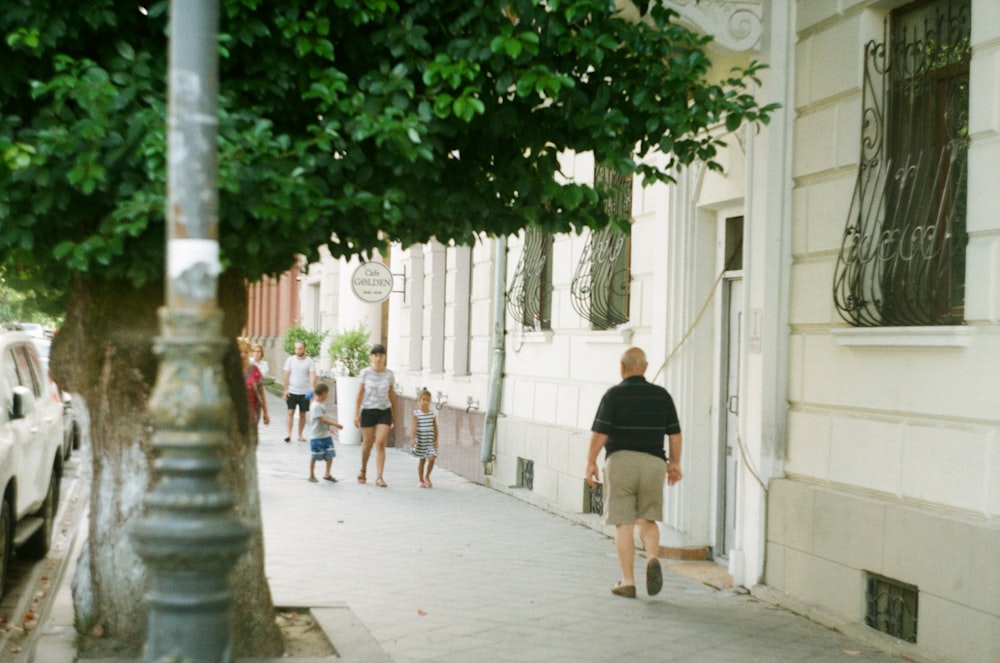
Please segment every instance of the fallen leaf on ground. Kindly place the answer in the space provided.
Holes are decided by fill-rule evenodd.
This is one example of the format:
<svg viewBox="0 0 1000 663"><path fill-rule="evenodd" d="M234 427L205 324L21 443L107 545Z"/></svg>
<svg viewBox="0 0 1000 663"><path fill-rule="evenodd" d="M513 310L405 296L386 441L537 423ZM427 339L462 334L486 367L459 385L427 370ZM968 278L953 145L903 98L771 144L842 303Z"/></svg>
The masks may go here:
<svg viewBox="0 0 1000 663"><path fill-rule="evenodd" d="M425 611L421 609L419 609L418 608L417 613L419 616L426 616L428 613Z"/></svg>
<svg viewBox="0 0 1000 663"><path fill-rule="evenodd" d="M843 650L843 654L850 656L860 656L862 652L859 650Z"/></svg>

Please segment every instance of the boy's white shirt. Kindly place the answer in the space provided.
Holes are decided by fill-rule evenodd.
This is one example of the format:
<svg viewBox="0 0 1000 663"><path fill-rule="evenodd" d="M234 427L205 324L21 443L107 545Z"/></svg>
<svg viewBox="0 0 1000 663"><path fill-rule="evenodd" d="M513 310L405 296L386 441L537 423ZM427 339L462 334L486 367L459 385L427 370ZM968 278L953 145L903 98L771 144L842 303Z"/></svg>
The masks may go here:
<svg viewBox="0 0 1000 663"><path fill-rule="evenodd" d="M324 423L321 418L326 416L325 401L320 401L314 397L310 404L307 416L307 420L306 431L308 439L320 439L333 436L328 424Z"/></svg>

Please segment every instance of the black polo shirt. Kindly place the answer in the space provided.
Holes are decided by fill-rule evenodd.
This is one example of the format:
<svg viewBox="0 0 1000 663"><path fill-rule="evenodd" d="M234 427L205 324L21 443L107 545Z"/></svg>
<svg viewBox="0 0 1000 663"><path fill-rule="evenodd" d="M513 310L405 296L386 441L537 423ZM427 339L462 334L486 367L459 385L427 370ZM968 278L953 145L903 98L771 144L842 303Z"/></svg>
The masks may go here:
<svg viewBox="0 0 1000 663"><path fill-rule="evenodd" d="M592 427L592 432L609 435L604 449L607 456L618 450L630 450L648 453L665 459L664 440L665 436L682 432L671 395L663 388L647 382L644 376L630 376L607 391L601 400Z"/></svg>

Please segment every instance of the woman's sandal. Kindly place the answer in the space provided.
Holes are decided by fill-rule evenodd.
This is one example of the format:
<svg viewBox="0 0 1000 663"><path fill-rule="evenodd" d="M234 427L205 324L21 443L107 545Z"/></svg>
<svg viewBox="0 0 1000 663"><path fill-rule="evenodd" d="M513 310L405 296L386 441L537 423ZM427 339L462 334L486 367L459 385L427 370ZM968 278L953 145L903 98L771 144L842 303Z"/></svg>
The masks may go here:
<svg viewBox="0 0 1000 663"><path fill-rule="evenodd" d="M358 483L363 484L367 483L366 482L366 470L361 470L358 475L357 478Z"/></svg>
<svg viewBox="0 0 1000 663"><path fill-rule="evenodd" d="M380 487L387 487L387 485L385 481L384 481L382 477L377 477L376 481L376 485Z"/></svg>

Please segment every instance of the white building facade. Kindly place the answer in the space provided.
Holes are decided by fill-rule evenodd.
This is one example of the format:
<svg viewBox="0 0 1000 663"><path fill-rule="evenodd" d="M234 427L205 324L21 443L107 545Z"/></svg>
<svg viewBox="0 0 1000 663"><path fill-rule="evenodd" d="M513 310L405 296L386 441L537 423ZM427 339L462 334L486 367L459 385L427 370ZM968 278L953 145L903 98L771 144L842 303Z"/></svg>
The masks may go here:
<svg viewBox="0 0 1000 663"><path fill-rule="evenodd" d="M735 583L901 650L919 660L1000 661L1000 370L1000 216L991 184L1000 155L1000 3L993 0L901 0L675 1L686 24L716 36L712 54L720 76L755 59L769 63L755 94L760 102L783 104L769 125L729 135L722 174L697 165L679 172L674 186L630 184L631 236L523 234L462 247L432 244L393 250L386 260L399 283L383 311L389 359L405 402L426 386L482 459L476 480L570 514L599 529L600 496L585 487L584 470L593 414L604 391L619 380L618 358L630 345L644 347L650 362L647 378L668 388L678 405L684 437L683 481L668 489L660 543L673 554L710 557L727 565ZM587 154L565 156L565 176L587 182L604 175ZM331 331L354 325L356 314L325 314L321 302L314 315ZM316 296L325 301L344 294L325 281L335 270L313 277ZM448 468L447 439L439 462Z"/></svg>
<svg viewBox="0 0 1000 663"><path fill-rule="evenodd" d="M937 2L816 2L800 0L794 19L795 84L788 108L794 110L789 247L787 385L788 410L782 476L769 484L764 583L846 619L894 622L901 636L943 660L1000 661L1000 601L996 593L1000 560L1000 376L995 368L1000 360L1000 228L994 175L1000 154L1000 4L989 0Z"/></svg>

